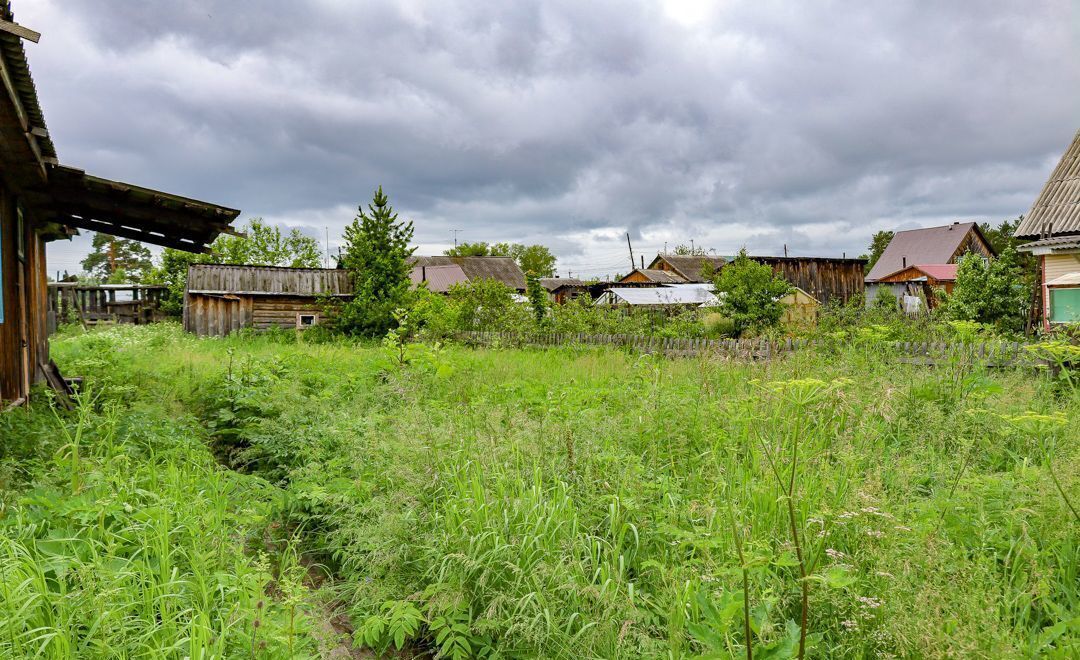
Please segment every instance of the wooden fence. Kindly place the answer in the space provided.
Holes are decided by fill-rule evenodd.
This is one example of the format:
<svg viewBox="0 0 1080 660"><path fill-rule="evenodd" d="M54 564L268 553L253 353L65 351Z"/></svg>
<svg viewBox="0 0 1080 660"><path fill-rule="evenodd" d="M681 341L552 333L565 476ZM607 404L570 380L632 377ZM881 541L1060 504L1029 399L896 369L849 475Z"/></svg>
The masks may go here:
<svg viewBox="0 0 1080 660"><path fill-rule="evenodd" d="M167 289L165 286L128 284L116 285L89 285L71 282L50 282L47 288L47 321L49 334L53 333L59 323L76 322L86 325L101 323L120 323L145 324L161 320L165 317L160 311L160 302Z"/></svg>
<svg viewBox="0 0 1080 660"><path fill-rule="evenodd" d="M530 334L500 332L474 332L460 332L457 338L465 344L487 346L540 346L588 345L622 347L645 353L681 357L711 356L750 360L767 360L809 348L823 348L835 342L790 338L782 340L748 339L665 338L630 335L570 333ZM1032 367L1047 364L1025 349L1026 343L997 341L974 344L938 342L883 342L878 345L897 361L923 365L946 364L962 360L984 364L993 367Z"/></svg>

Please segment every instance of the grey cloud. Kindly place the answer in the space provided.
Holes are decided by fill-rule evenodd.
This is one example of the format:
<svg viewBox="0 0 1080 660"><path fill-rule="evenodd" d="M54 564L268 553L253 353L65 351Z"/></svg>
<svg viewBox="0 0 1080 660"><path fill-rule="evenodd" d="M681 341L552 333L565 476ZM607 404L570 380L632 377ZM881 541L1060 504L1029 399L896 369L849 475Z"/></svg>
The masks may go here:
<svg viewBox="0 0 1080 660"><path fill-rule="evenodd" d="M619 242L569 238L605 228L626 228L635 236L697 237L729 252L746 240L759 253L788 247L800 253L857 254L875 228L962 218L998 219L1024 212L1080 118L1080 42L1068 0L1027 3L839 3L821 6L749 2L715 3L690 27L669 18L664 2L355 3L332 0L159 2L24 0L14 7L20 18L46 35L28 54L62 159L92 171L240 207L247 213L336 231L380 182L402 213L417 220L418 241L446 242L449 228L466 228L468 240L546 240L577 266L623 258Z"/></svg>

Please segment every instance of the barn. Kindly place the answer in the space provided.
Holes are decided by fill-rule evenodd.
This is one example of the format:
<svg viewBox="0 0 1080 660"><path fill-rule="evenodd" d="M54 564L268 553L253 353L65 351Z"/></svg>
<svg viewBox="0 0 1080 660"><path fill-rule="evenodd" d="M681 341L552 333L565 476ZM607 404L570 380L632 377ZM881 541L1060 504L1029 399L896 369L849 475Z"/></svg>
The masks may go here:
<svg viewBox="0 0 1080 660"><path fill-rule="evenodd" d="M320 324L323 319L324 301L331 298L347 299L352 295L353 287L348 271L340 269L317 269L209 264L196 264L189 267L183 310L183 324L186 331L202 336L223 336L242 328L268 329L276 327L301 329Z"/></svg>
<svg viewBox="0 0 1080 660"><path fill-rule="evenodd" d="M0 0L0 116L0 410L28 400L33 383L49 379L57 385L58 375L49 362L46 242L71 237L81 228L189 251L203 251L222 232L231 231L230 224L240 211L142 187L92 176L81 170L61 165L44 120L22 41L37 41L41 35L16 23L8 0Z"/></svg>
<svg viewBox="0 0 1080 660"><path fill-rule="evenodd" d="M867 260L859 259L820 257L778 257L749 255L750 260L772 267L773 271L817 301L825 303L835 300L845 303L855 296L864 293L864 266ZM658 254L647 269L677 276L679 282L704 282L708 273L720 270L729 260L719 256Z"/></svg>

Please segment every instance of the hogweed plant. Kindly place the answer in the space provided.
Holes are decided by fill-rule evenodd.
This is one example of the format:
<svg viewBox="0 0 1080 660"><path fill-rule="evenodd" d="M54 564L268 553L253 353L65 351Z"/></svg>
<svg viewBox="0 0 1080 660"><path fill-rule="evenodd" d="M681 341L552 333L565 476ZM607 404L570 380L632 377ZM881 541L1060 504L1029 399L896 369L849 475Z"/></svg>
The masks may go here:
<svg viewBox="0 0 1080 660"><path fill-rule="evenodd" d="M796 509L800 507L798 485L800 451L804 450L805 434L809 425L827 406L822 405L839 389L850 382L845 379L838 379L829 384L813 377L765 383L763 389L777 397L784 407L784 422L780 424L769 424L766 429L759 429L758 436L763 455L778 485L787 510L789 531L796 555L801 597L798 652L797 657L801 659L805 656L809 613L810 578L819 552L813 558L799 531L803 526Z"/></svg>

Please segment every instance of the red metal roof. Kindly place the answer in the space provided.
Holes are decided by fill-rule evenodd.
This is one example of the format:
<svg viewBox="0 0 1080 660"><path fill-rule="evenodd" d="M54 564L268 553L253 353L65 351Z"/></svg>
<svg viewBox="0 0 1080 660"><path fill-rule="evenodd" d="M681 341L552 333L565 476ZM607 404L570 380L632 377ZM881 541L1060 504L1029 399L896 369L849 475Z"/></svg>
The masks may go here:
<svg viewBox="0 0 1080 660"><path fill-rule="evenodd" d="M933 279L941 281L956 281L958 264L930 264L928 265L916 265L915 268L921 271Z"/></svg>
<svg viewBox="0 0 1080 660"><path fill-rule="evenodd" d="M920 263L933 264L945 264L954 256L970 232L974 231L982 238L976 222L966 222L949 225L897 232L866 277L866 281L874 281L898 272L908 266Z"/></svg>

